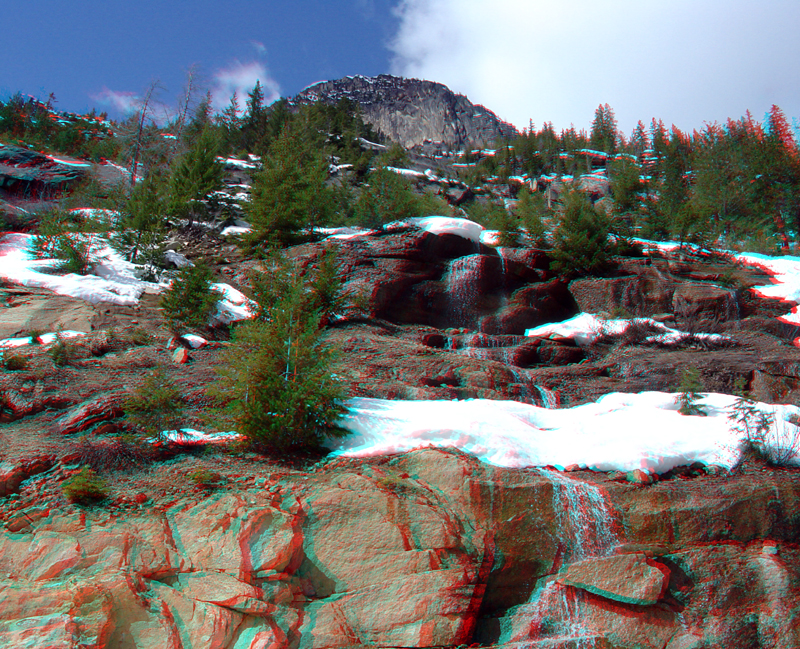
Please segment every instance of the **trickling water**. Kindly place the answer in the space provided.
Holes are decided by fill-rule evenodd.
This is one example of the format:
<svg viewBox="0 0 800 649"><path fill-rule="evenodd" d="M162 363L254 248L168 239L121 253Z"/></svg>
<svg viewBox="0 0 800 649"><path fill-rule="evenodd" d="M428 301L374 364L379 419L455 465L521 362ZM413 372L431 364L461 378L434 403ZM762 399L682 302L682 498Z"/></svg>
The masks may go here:
<svg viewBox="0 0 800 649"><path fill-rule="evenodd" d="M452 261L446 275L446 285L449 304L449 315L452 322L455 326L468 326L475 320L475 312L479 295L479 282L481 271L481 255L476 254L461 257Z"/></svg>
<svg viewBox="0 0 800 649"><path fill-rule="evenodd" d="M619 542L618 526L599 489L594 485L570 479L561 473L544 469L537 469L538 472L552 482L554 488L553 495L553 506L557 516L557 522L561 538L565 541L564 550L564 563L578 561L591 557L607 556Z"/></svg>
<svg viewBox="0 0 800 649"><path fill-rule="evenodd" d="M507 273L507 264L505 256L505 248L501 247L497 247L496 249L500 258L501 263L502 281L502 286L505 286L505 280Z"/></svg>
<svg viewBox="0 0 800 649"><path fill-rule="evenodd" d="M593 485L570 479L561 473L544 469L536 469L538 473L549 480L553 486L553 504L559 536L563 541L563 564L595 557L607 556L620 542L619 526L598 488ZM527 604L521 608L512 627L510 637L501 638L502 642L525 641L532 647L537 646L539 640L551 647L553 641L562 641L577 649L592 649L596 647L595 637L585 623L584 604L584 594L582 590L557 583L554 577L542 579Z"/></svg>
<svg viewBox="0 0 800 649"><path fill-rule="evenodd" d="M567 642L576 649L594 649L595 643L584 623L580 614L583 601L583 592L561 585L554 579L541 584L532 596L531 606L528 610L530 615L530 621L515 634L503 639L503 643L522 642L538 639L548 647L559 640ZM536 642L527 646L535 647L540 643Z"/></svg>
<svg viewBox="0 0 800 649"><path fill-rule="evenodd" d="M541 398L543 407L550 409L558 409L559 401L558 395L554 392L538 384L534 386L538 392Z"/></svg>

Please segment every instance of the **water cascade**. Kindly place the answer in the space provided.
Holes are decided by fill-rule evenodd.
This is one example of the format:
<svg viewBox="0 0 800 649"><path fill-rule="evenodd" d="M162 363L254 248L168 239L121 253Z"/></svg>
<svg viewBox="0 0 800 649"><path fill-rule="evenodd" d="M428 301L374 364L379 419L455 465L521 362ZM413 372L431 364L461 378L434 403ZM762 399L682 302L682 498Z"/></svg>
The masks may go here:
<svg viewBox="0 0 800 649"><path fill-rule="evenodd" d="M471 326L476 319L475 314L479 296L479 283L482 265L482 255L474 254L458 258L452 261L446 275L445 279L449 305L449 317L453 325L459 327Z"/></svg>
<svg viewBox="0 0 800 649"><path fill-rule="evenodd" d="M553 508L556 514L556 523L561 545L559 554L561 565L596 557L608 556L620 542L620 525L606 503L600 490L594 485L570 479L560 472L537 468L538 473L549 480L553 486ZM596 647L595 636L584 622L584 594L582 590L560 584L554 575L542 578L526 604L521 606L514 615L514 622L504 630L500 643L522 642L531 647L567 646L577 649L592 649Z"/></svg>
<svg viewBox="0 0 800 649"><path fill-rule="evenodd" d="M557 393L537 384L534 386L540 396L542 403L542 407L549 409L556 409L559 405L559 397Z"/></svg>

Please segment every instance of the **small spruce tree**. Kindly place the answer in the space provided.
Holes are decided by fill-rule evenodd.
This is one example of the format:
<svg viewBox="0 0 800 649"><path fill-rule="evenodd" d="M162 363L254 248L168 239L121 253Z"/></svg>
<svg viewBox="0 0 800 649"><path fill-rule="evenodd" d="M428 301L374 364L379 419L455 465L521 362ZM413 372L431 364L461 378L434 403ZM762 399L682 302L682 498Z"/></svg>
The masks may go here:
<svg viewBox="0 0 800 649"><path fill-rule="evenodd" d="M189 151L179 160L170 181L170 212L178 216L189 218L189 225L193 223L195 217L205 212L205 207L201 201L210 193L221 187L223 168L216 160L218 144L211 128L206 128Z"/></svg>
<svg viewBox="0 0 800 649"><path fill-rule="evenodd" d="M263 161L264 170L254 176L251 202L247 204L246 210L253 228L246 240L251 247L287 246L299 243L304 237L303 230L324 224L333 214L334 195L325 184L327 176L327 163L324 157L303 138L300 130L287 127L273 143Z"/></svg>
<svg viewBox="0 0 800 649"><path fill-rule="evenodd" d="M323 309L321 302L328 302L331 296L327 288L329 280L320 283L318 298L297 273L278 277L279 284L287 288L270 304L261 304L260 317L237 327L231 344L217 370L218 378L211 391L221 406L216 414L262 449L282 452L321 446L327 436L338 438L348 433L335 425L344 412L344 390L332 371L336 356L335 351L323 342L320 326Z"/></svg>
<svg viewBox="0 0 800 649"><path fill-rule="evenodd" d="M520 191L519 199L515 211L518 217L527 233L527 237L531 246L538 248L544 248L548 246L546 227L543 218L548 212L544 199L541 194L537 192L532 193L524 188Z"/></svg>
<svg viewBox="0 0 800 649"><path fill-rule="evenodd" d="M201 262L192 266L181 269L161 300L161 304L169 326L174 332L184 327L193 328L201 328L208 325L208 321L216 306L217 302L221 297L221 293L212 288L212 273L210 268Z"/></svg>
<svg viewBox="0 0 800 649"><path fill-rule="evenodd" d="M679 387L679 393L676 398L676 402L679 406L678 412L685 416L706 416L707 414L698 403L701 398L700 394L704 388L700 380L699 370L693 367L689 367L684 370L681 376L681 381Z"/></svg>
<svg viewBox="0 0 800 649"><path fill-rule="evenodd" d="M164 217L166 207L161 188L155 177L151 175L134 187L121 211L121 214L116 224L116 232L111 238L111 245L130 262L145 265L144 277L153 280L158 274L158 268L163 265L164 242L166 235L166 225Z"/></svg>
<svg viewBox="0 0 800 649"><path fill-rule="evenodd" d="M573 188L567 193L560 221L554 233L554 245L552 253L553 260L551 264L552 269L565 274L594 274L602 271L608 266L613 250L613 244L609 238L611 227L610 219L603 211L595 209L584 194Z"/></svg>

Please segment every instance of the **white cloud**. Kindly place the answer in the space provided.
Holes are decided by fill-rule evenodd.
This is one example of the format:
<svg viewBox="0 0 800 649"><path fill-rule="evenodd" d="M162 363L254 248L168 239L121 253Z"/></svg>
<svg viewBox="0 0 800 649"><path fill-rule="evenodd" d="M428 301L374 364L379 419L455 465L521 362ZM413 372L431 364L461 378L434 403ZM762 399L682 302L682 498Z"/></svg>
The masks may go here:
<svg viewBox="0 0 800 649"><path fill-rule="evenodd" d="M263 90L266 106L280 97L280 89L278 83L270 75L265 65L257 61L245 63L235 60L230 66L217 70L213 75L214 83L212 90L212 105L215 112L220 112L228 106L235 90L237 94L240 108L244 110L247 94L255 87L256 81L260 81Z"/></svg>
<svg viewBox="0 0 800 649"><path fill-rule="evenodd" d="M597 105L610 103L623 130L629 134L638 119L660 118L685 130L700 129L703 123L741 117L748 108L758 119L775 102L790 116L800 116L800 90L793 67L800 58L800 41L794 32L800 21L800 4L793 0L767 0L758 6L749 0L647 0L559 0L494 0L401 0L396 10L401 24L390 48L395 56L391 70L396 74L442 82L521 128L532 120L538 125L551 120L557 129L574 126L589 129Z"/></svg>
<svg viewBox="0 0 800 649"><path fill-rule="evenodd" d="M98 93L90 95L90 98L98 102L102 105L110 107L127 116L139 110L142 104L142 98L132 92L124 91L114 91L104 87L102 91Z"/></svg>

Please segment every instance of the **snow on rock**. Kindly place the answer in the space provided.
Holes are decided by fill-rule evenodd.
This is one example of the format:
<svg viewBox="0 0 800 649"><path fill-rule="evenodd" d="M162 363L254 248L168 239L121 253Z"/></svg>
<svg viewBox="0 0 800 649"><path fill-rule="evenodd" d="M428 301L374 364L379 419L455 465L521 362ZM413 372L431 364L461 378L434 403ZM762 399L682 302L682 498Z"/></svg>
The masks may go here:
<svg viewBox="0 0 800 649"><path fill-rule="evenodd" d="M480 236L480 242L486 245L491 246L497 246L499 243L500 231L496 230L484 230Z"/></svg>
<svg viewBox="0 0 800 649"><path fill-rule="evenodd" d="M405 177L419 179L427 179L426 174L421 172L409 169L392 167L393 166L387 166L383 169L401 175Z"/></svg>
<svg viewBox="0 0 800 649"><path fill-rule="evenodd" d="M761 297L769 299L778 299L790 302L800 303L800 257L794 256L772 256L755 253L738 253L723 250L722 253L729 255L732 260L761 269L771 275L773 283L769 285L753 287L753 291ZM677 250L681 244L677 242L660 242L639 238L635 240L647 247L669 252ZM778 319L787 323L800 325L800 307L793 307L790 312ZM800 346L800 337L795 342ZM688 245L696 250L696 246Z"/></svg>
<svg viewBox="0 0 800 649"><path fill-rule="evenodd" d="M249 227L233 226L226 226L220 233L221 236L226 236L239 235L249 232L253 229Z"/></svg>
<svg viewBox="0 0 800 649"><path fill-rule="evenodd" d="M661 323L649 318L619 319L604 319L590 313L581 313L572 318L558 323L550 323L526 330L526 336L534 336L543 337L554 336L573 339L578 345L589 345L602 335L618 335L623 333L628 326L634 322L645 323L661 331L645 338L645 342L651 342L667 344L676 344L691 336L708 340L712 342L721 342L726 338L719 334L691 334L670 328Z"/></svg>
<svg viewBox="0 0 800 649"><path fill-rule="evenodd" d="M228 284L218 283L214 283L211 288L222 292L222 298L218 301L216 311L212 316L212 321L227 324L232 322L252 318L257 307L256 303L248 298L242 293Z"/></svg>
<svg viewBox="0 0 800 649"><path fill-rule="evenodd" d="M70 339L86 335L86 332L67 330L41 334L38 337L40 345L48 345L57 341L59 337L63 339ZM8 339L0 340L0 348L14 348L23 346L33 344L30 335L23 337L17 337Z"/></svg>
<svg viewBox="0 0 800 649"><path fill-rule="evenodd" d="M737 254L735 258L746 264L758 267L763 269L772 275L774 283L770 285L754 287L754 291L760 296L766 298L771 298L800 303L800 257L792 256L771 257L766 255L751 253ZM778 318L785 322L800 325L800 313L795 306L789 313Z"/></svg>
<svg viewBox="0 0 800 649"><path fill-rule="evenodd" d="M358 228L354 228L343 226L344 227L322 228L315 228L314 232L324 235L328 238L333 239L349 239L364 236L374 232L373 230Z"/></svg>
<svg viewBox="0 0 800 649"><path fill-rule="evenodd" d="M200 336L193 334L183 334L181 337L194 349L200 348L206 345L208 341L204 338Z"/></svg>
<svg viewBox="0 0 800 649"><path fill-rule="evenodd" d="M244 170L251 170L260 168L260 164L253 162L249 162L233 158L216 157L216 162L223 164L225 168Z"/></svg>
<svg viewBox="0 0 800 649"><path fill-rule="evenodd" d="M236 432L218 433L208 433L192 429L168 430L161 433L161 437L170 442L180 445L220 444L235 440L241 438Z"/></svg>
<svg viewBox="0 0 800 649"><path fill-rule="evenodd" d="M31 251L34 235L11 233L0 238L0 276L8 281L26 286L44 288L60 294L79 298L91 303L108 302L124 305L134 305L138 303L138 298L146 289L156 293L162 289L159 285L139 280L135 274L136 265L125 261L106 245L98 248L95 254L99 260L95 266L95 275L80 275L72 273L64 275L56 275L41 271L55 268L58 264L57 260L38 260Z"/></svg>
<svg viewBox="0 0 800 649"><path fill-rule="evenodd" d="M594 402L567 409L551 410L513 401L471 400L461 401L392 401L362 398L348 401L349 411L339 424L354 434L335 443L334 455L361 457L397 453L428 446L457 448L491 464L507 467L554 466L561 468L574 464L595 470L639 470L661 473L675 467L699 462L730 468L737 462L740 433L731 429L728 415L736 397L719 394L705 394L699 403L709 414L705 417L680 415L675 393L645 392L638 394L610 393ZM767 438L769 447L785 447L800 434L800 430L788 421L789 417L800 415L800 408L794 406L755 404L761 409L774 412L776 423Z"/></svg>
<svg viewBox="0 0 800 649"><path fill-rule="evenodd" d="M484 231L483 226L467 219L454 217L436 216L430 216L428 217L417 217L408 219L402 223L413 225L423 230L436 234L454 234L473 241L477 243L481 242L481 236Z"/></svg>

